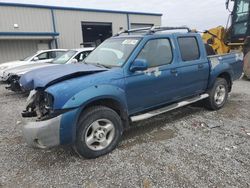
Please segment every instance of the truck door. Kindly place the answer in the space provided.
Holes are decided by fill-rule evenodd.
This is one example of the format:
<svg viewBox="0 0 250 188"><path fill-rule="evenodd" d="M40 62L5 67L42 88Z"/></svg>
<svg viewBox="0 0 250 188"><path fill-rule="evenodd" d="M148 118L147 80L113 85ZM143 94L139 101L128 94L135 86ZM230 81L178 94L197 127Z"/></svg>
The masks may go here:
<svg viewBox="0 0 250 188"><path fill-rule="evenodd" d="M181 81L178 85L179 89L178 95L181 97L179 98L191 96L196 94L200 94L204 92L205 91L207 87L207 83L209 75L209 70L210 70L207 57L205 52L205 48L203 43L200 41L199 43L196 36L177 36L177 45L179 49L180 54L179 57L179 65L177 69L176 70Z"/></svg>
<svg viewBox="0 0 250 188"><path fill-rule="evenodd" d="M177 88L175 84L176 80L175 72L171 71L175 69L176 65L175 60L175 55L170 39L166 38L155 38L157 39L152 39L147 42L137 56L136 59L144 59L148 64L148 69L145 71L140 71L132 72L128 71L128 75L126 77L126 92L129 111L131 113L135 113L170 101L176 94L176 90Z"/></svg>

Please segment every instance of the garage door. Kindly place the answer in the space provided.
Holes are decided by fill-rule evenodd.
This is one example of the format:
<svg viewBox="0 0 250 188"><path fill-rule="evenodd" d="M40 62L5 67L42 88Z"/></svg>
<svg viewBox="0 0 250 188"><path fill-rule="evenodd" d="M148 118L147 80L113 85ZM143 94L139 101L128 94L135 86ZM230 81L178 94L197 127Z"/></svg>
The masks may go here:
<svg viewBox="0 0 250 188"><path fill-rule="evenodd" d="M1 63L9 61L22 59L34 53L38 50L39 44L38 46L39 41L35 40L0 40L0 63ZM46 46L48 46L47 44Z"/></svg>

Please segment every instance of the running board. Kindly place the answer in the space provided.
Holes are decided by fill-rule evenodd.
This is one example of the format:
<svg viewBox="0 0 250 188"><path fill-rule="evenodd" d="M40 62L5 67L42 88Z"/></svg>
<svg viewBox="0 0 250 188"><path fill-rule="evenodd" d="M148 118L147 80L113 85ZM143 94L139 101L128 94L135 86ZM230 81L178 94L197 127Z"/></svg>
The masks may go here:
<svg viewBox="0 0 250 188"><path fill-rule="evenodd" d="M197 96L193 98L187 99L189 100L182 101L178 103L175 103L165 107L155 110L148 112L144 114L141 114L136 116L132 116L131 119L132 122L135 122L143 120L148 119L161 114L178 108L191 104L204 99L210 96L207 94L203 94L198 96Z"/></svg>

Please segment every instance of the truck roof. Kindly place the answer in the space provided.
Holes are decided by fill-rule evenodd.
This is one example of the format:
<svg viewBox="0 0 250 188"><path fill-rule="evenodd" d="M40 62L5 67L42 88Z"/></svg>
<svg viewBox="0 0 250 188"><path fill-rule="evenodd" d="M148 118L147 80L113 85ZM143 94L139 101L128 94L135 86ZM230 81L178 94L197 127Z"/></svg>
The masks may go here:
<svg viewBox="0 0 250 188"><path fill-rule="evenodd" d="M187 30L187 33L191 33L192 31L191 29L185 26L179 27L158 27L154 26L152 27L148 27L135 29L125 30L121 31L115 35L113 36L116 37L125 37L125 38L129 36L130 37L143 37L147 35L158 34L163 34L158 32L170 31L173 31L172 34L173 33L178 33L174 31L178 30ZM129 34L127 35L121 35L123 34ZM130 35L131 34L133 35Z"/></svg>

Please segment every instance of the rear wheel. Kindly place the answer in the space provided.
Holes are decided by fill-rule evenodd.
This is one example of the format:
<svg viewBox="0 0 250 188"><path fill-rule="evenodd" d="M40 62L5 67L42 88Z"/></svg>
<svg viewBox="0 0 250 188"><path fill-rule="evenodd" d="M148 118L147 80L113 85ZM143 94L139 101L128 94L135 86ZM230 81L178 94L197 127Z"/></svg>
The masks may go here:
<svg viewBox="0 0 250 188"><path fill-rule="evenodd" d="M245 55L244 60L244 68L243 66L244 76L248 79L250 79L250 51Z"/></svg>
<svg viewBox="0 0 250 188"><path fill-rule="evenodd" d="M95 158L108 153L112 151L118 144L122 134L122 123L121 119L117 113L113 110L104 106L96 106L88 109L81 118L78 124L78 127L76 137L75 149L78 154L86 158Z"/></svg>
<svg viewBox="0 0 250 188"><path fill-rule="evenodd" d="M223 78L217 78L213 86L209 91L209 98L206 99L206 107L212 110L217 110L223 107L225 104L227 100L228 96L228 85L227 81Z"/></svg>

